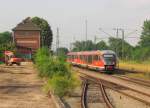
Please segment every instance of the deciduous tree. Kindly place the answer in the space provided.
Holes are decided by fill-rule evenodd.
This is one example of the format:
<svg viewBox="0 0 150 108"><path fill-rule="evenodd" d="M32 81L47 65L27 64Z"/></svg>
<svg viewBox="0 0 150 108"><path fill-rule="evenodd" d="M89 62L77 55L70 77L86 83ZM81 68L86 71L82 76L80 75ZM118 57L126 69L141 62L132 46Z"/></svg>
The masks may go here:
<svg viewBox="0 0 150 108"><path fill-rule="evenodd" d="M142 47L149 47L150 49L149 45L150 47L150 20L146 20L145 22L144 20L142 35L141 33L141 38L140 42L139 42Z"/></svg>
<svg viewBox="0 0 150 108"><path fill-rule="evenodd" d="M41 29L41 46L48 46L46 47L51 48L52 41L53 37L51 36L53 36L51 28L47 21L45 19L37 17L33 17L32 20L32 22L39 26Z"/></svg>
<svg viewBox="0 0 150 108"><path fill-rule="evenodd" d="M106 45L105 41L102 41L98 42L95 46L97 47L94 49L99 50L107 50L108 48L107 43Z"/></svg>
<svg viewBox="0 0 150 108"><path fill-rule="evenodd" d="M86 40L88 41L75 41L77 42L73 43L74 47L73 46L73 51L88 51L93 50L95 46L93 42L90 40Z"/></svg>
<svg viewBox="0 0 150 108"><path fill-rule="evenodd" d="M6 43L4 44L12 42L12 37L11 32L5 31L7 32L4 32L0 33L0 44L3 44Z"/></svg>

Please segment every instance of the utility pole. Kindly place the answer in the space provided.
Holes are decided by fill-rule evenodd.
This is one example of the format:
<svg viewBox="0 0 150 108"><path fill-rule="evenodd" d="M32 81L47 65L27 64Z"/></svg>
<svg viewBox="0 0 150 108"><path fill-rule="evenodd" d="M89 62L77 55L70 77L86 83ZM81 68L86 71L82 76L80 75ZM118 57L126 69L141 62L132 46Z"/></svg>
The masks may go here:
<svg viewBox="0 0 150 108"><path fill-rule="evenodd" d="M86 50L87 37L87 20L85 20L85 46L84 46Z"/></svg>
<svg viewBox="0 0 150 108"><path fill-rule="evenodd" d="M119 28L114 28L112 29L116 31L116 38L120 37L119 36L119 30L122 30Z"/></svg>
<svg viewBox="0 0 150 108"><path fill-rule="evenodd" d="M87 20L85 20L85 38L87 42Z"/></svg>
<svg viewBox="0 0 150 108"><path fill-rule="evenodd" d="M97 38L95 34L94 38L94 42L96 45Z"/></svg>
<svg viewBox="0 0 150 108"><path fill-rule="evenodd" d="M94 38L95 48L96 51L97 49L97 45L96 44L97 38L95 34Z"/></svg>
<svg viewBox="0 0 150 108"><path fill-rule="evenodd" d="M124 29L120 29L122 32L122 60L124 56Z"/></svg>
<svg viewBox="0 0 150 108"><path fill-rule="evenodd" d="M112 30L116 30L116 38L120 37L119 36L119 29L121 31L122 35L122 44L121 42L122 46L122 52L121 50L122 54L121 56L123 60L124 55L124 37L125 39L124 34L124 29L120 28L115 28ZM116 53L118 53L117 48L118 45L117 44L115 51L116 49Z"/></svg>
<svg viewBox="0 0 150 108"><path fill-rule="evenodd" d="M73 37L73 41L76 42L76 39L74 35Z"/></svg>
<svg viewBox="0 0 150 108"><path fill-rule="evenodd" d="M119 36L119 30L122 30L118 28L114 28L113 30L116 30L116 36L117 40ZM115 44L117 44L115 50L115 51L118 56L118 50L117 46L118 48L118 43Z"/></svg>
<svg viewBox="0 0 150 108"><path fill-rule="evenodd" d="M58 50L59 47L59 28L57 28L57 32L56 39L56 52L58 56L57 48Z"/></svg>
<svg viewBox="0 0 150 108"><path fill-rule="evenodd" d="M73 43L70 43L70 52L72 49Z"/></svg>
<svg viewBox="0 0 150 108"><path fill-rule="evenodd" d="M116 32L116 38L120 37L119 36L119 29L117 27Z"/></svg>

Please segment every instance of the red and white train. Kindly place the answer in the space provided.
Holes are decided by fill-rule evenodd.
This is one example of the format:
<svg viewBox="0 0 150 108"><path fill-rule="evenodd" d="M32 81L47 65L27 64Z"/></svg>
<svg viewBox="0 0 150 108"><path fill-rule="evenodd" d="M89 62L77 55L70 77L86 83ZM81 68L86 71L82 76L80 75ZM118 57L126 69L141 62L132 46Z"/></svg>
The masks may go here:
<svg viewBox="0 0 150 108"><path fill-rule="evenodd" d="M67 55L67 62L69 62L73 64L74 65L75 65L88 68L91 69L99 70L104 71L112 71L116 69L117 63L117 57L115 52L110 50L101 50L103 51L98 50L96 51L89 51L73 52L69 52Z"/></svg>

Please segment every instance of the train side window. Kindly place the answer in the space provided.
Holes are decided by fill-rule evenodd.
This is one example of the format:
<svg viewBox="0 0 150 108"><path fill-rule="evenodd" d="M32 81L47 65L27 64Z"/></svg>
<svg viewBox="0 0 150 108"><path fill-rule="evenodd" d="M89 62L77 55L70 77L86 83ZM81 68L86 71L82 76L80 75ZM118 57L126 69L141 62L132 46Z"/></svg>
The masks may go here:
<svg viewBox="0 0 150 108"><path fill-rule="evenodd" d="M93 60L97 61L98 59L98 55L94 55L93 58Z"/></svg>
<svg viewBox="0 0 150 108"><path fill-rule="evenodd" d="M72 55L72 60L74 60L74 55Z"/></svg>
<svg viewBox="0 0 150 108"><path fill-rule="evenodd" d="M83 55L83 61L87 62L86 57L87 56Z"/></svg>
<svg viewBox="0 0 150 108"><path fill-rule="evenodd" d="M74 55L72 55L72 60L74 60Z"/></svg>
<svg viewBox="0 0 150 108"><path fill-rule="evenodd" d="M92 63L92 55L89 55L88 58L88 63Z"/></svg>
<svg viewBox="0 0 150 108"><path fill-rule="evenodd" d="M76 55L74 55L74 59L76 59Z"/></svg>
<svg viewBox="0 0 150 108"><path fill-rule="evenodd" d="M68 60L71 60L71 55L68 55Z"/></svg>
<svg viewBox="0 0 150 108"><path fill-rule="evenodd" d="M101 56L98 56L98 60L100 61L101 60Z"/></svg>
<svg viewBox="0 0 150 108"><path fill-rule="evenodd" d="M78 55L76 55L76 59L78 59Z"/></svg>
<svg viewBox="0 0 150 108"><path fill-rule="evenodd" d="M72 60L72 55L70 55L70 60Z"/></svg>
<svg viewBox="0 0 150 108"><path fill-rule="evenodd" d="M73 60L73 55L71 55L71 60Z"/></svg>
<svg viewBox="0 0 150 108"><path fill-rule="evenodd" d="M87 56L84 56L84 60L88 63L88 60Z"/></svg>
<svg viewBox="0 0 150 108"><path fill-rule="evenodd" d="M82 55L82 60L85 61L85 57L86 56Z"/></svg>
<svg viewBox="0 0 150 108"><path fill-rule="evenodd" d="M80 60L82 60L82 55L78 56L80 57Z"/></svg>
<svg viewBox="0 0 150 108"><path fill-rule="evenodd" d="M71 61L72 59L72 55L70 55L71 57Z"/></svg>

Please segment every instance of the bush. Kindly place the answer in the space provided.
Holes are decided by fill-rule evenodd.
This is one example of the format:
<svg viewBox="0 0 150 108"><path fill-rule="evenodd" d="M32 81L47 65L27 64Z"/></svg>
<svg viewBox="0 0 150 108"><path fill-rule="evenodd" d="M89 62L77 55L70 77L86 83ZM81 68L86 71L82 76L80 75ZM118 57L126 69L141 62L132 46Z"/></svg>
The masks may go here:
<svg viewBox="0 0 150 108"><path fill-rule="evenodd" d="M75 88L76 84L75 82L76 82L74 78L72 77L69 78L64 76L54 75L52 79L49 79L47 84L45 85L45 89L48 93L49 90L52 90L54 94L58 95L59 97L63 97L63 96L68 94Z"/></svg>
<svg viewBox="0 0 150 108"><path fill-rule="evenodd" d="M60 75L61 76L65 76L69 77L71 75L70 70L70 68L68 64L61 61L59 59L52 56L44 56L44 55L40 57L39 56L38 60L35 61L39 63L35 63L37 64L37 68L39 69L39 76L44 77L52 78L54 74Z"/></svg>
<svg viewBox="0 0 150 108"><path fill-rule="evenodd" d="M49 61L52 61L50 60L49 59L49 53L47 48L46 47L42 47L44 48L39 49L36 54L35 57L35 61L37 69L38 67L39 72L39 76L44 77L45 76L44 72L45 74L49 69L48 70Z"/></svg>
<svg viewBox="0 0 150 108"><path fill-rule="evenodd" d="M70 64L66 63L64 60L59 57L54 56L50 55L47 48L41 48L41 50L40 48L35 56L35 62L37 69L38 67L39 72L39 76L43 78L43 77L47 79L48 79L48 83L45 85L46 91L53 90L55 94L61 97L62 97L70 92L79 82L77 82L76 77L75 78L71 71L71 67Z"/></svg>

